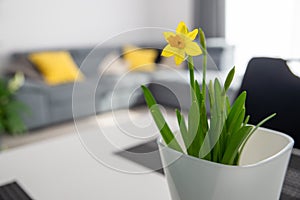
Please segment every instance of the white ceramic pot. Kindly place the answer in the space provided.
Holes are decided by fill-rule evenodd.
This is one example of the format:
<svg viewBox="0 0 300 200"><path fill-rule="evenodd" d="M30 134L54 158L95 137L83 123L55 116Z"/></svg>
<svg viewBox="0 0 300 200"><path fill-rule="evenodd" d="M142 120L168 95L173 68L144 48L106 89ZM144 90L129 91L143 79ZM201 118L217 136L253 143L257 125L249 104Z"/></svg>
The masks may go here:
<svg viewBox="0 0 300 200"><path fill-rule="evenodd" d="M292 138L282 133L260 127L251 137L248 141L241 156L239 166L232 166L220 164L192 157L181 153L167 147L163 144L161 139L157 140L162 160L172 199L175 200L278 200L280 195L288 163L294 142Z"/></svg>

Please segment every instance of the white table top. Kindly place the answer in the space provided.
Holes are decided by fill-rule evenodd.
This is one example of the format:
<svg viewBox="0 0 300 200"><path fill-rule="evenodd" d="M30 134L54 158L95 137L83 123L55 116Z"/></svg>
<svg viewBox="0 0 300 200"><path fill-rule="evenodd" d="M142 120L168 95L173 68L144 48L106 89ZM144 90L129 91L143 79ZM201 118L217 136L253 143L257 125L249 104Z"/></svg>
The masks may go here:
<svg viewBox="0 0 300 200"><path fill-rule="evenodd" d="M141 166L113 154L120 148L125 148L154 138L156 134L146 134L156 132L156 129L148 112L140 111L135 111L128 113L128 111L120 111L110 116L111 115L93 117L91 123L76 123L79 134L71 133L66 135L6 151L0 153L0 185L15 180L16 180L21 186L32 198L46 200L62 199L66 200L87 199L91 200L96 199L150 199L170 199L167 183L164 177ZM113 167L106 166L100 163L102 162ZM125 133L131 133L135 135L129 136ZM149 127L141 126L149 124ZM122 171L127 171L131 173L120 172Z"/></svg>

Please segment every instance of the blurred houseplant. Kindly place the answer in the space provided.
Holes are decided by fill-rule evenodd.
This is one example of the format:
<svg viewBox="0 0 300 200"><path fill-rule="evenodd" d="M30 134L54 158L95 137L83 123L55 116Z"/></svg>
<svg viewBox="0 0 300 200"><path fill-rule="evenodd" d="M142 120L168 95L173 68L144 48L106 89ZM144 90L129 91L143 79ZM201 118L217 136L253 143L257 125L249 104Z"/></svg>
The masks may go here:
<svg viewBox="0 0 300 200"><path fill-rule="evenodd" d="M223 86L217 78L213 81L209 81L207 90L206 83L207 53L205 35L201 29L196 29L190 32L184 23L180 22L175 33L171 32L165 32L164 37L168 43L161 55L167 57L174 56L176 65L180 64L187 58L190 75L191 105L188 115L187 123L182 113L178 109L176 111L180 135L172 132L165 120L153 96L147 87L142 86L145 99L155 122L160 131L163 141L158 141L159 145L169 185L173 199L219 199L215 196L223 195L224 199L230 198L231 200L238 199L270 199L270 195L274 200L278 197L288 159L290 155L293 142L291 138L287 139L283 137L281 145L283 150L286 154L285 160L281 161L282 170L278 169L272 169L277 173L281 175L278 179L258 180L258 182L266 184L271 181L270 191L262 192L260 187L257 187L250 192L258 192L260 196L245 197L240 195L249 195L239 186L244 183L240 181L233 182L227 181L223 183L217 181L223 176L215 176L230 169L227 174L234 174L240 169L233 166L248 164L246 158L244 163L240 162L242 153L250 137L257 132L263 132L264 129L257 128L276 114L274 114L261 121L257 126L249 125L248 122L250 116L245 116L245 110L246 92L241 93L232 105L226 93L227 93L234 76L235 68L230 71ZM194 77L194 69L193 56L197 56L202 54L203 58L203 73L201 86ZM259 175L264 172L259 171L260 166L254 170L248 170L246 176L252 177L248 174ZM207 93L209 97L210 113L210 120L208 120L206 105ZM263 158L258 156L251 160L255 160L258 164ZM194 41L199 31L199 37L200 45ZM248 185L255 184L256 182L244 180ZM228 191L225 188L236 191L239 187L240 191L235 193ZM272 156L280 151L274 149ZM175 157L179 159L173 164L174 157ZM204 185L216 188L211 190ZM218 191L216 184L221 185ZM286 140L291 141L284 145ZM275 132L273 135L279 136ZM270 176L266 175L265 178Z"/></svg>
<svg viewBox="0 0 300 200"><path fill-rule="evenodd" d="M25 131L26 127L21 117L21 113L28 108L22 103L15 99L15 94L17 90L21 87L24 81L24 77L22 73L16 73L14 77L9 80L0 78L0 133L4 133L13 134L11 135L19 134Z"/></svg>

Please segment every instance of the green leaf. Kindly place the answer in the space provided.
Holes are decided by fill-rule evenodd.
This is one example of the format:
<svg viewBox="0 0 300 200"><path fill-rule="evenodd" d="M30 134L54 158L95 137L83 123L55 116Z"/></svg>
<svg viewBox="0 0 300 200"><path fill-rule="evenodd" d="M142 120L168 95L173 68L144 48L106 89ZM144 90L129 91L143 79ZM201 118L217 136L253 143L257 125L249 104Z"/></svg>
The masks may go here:
<svg viewBox="0 0 300 200"><path fill-rule="evenodd" d="M226 113L224 112L225 106L225 97L226 96L222 95L222 90L220 82L216 79L215 79L214 84L212 87L212 83L210 80L209 88L209 92L211 111L210 109L211 116L210 123L210 127L207 133L202 146L199 153L199 157L203 158L205 156L213 149L212 154L213 161L218 160L219 158L220 152L220 148L218 143L222 130L225 120L225 115Z"/></svg>
<svg viewBox="0 0 300 200"><path fill-rule="evenodd" d="M26 105L19 101L15 100L13 95L9 93L7 93L8 88L4 89L5 90L0 90L0 117L1 125L0 129L4 132L8 133L13 135L20 134L27 130L26 126L25 125L21 116L22 115L24 111L28 111L28 107Z"/></svg>
<svg viewBox="0 0 300 200"><path fill-rule="evenodd" d="M226 93L229 88L234 76L235 72L235 67L233 67L228 74L224 85L224 90Z"/></svg>
<svg viewBox="0 0 300 200"><path fill-rule="evenodd" d="M246 93L245 91L241 93L238 97L233 104L233 106L232 106L227 118L226 123L226 124L228 128L234 126L235 122L234 118L235 119L238 115L239 116L241 110L245 107Z"/></svg>
<svg viewBox="0 0 300 200"><path fill-rule="evenodd" d="M188 144L190 144L187 149L188 153L188 154L193 156L198 157L197 148L200 144L198 142L197 133L199 126L200 115L199 112L199 108L198 104L196 100L194 100L191 105L188 115L188 133L189 139Z"/></svg>
<svg viewBox="0 0 300 200"><path fill-rule="evenodd" d="M224 105L222 91L221 85L218 79L215 79L214 84L214 93L216 104L214 104L218 107L216 107L217 111L222 111L222 108Z"/></svg>
<svg viewBox="0 0 300 200"><path fill-rule="evenodd" d="M196 84L196 94L198 102L200 115L200 125L199 129L200 127L204 135L200 137L202 138L201 142L202 144L205 135L208 129L207 111L206 108L206 99L201 92L199 83L196 80L195 86Z"/></svg>
<svg viewBox="0 0 300 200"><path fill-rule="evenodd" d="M211 132L211 144L213 147L213 161L218 162L221 158L222 153L220 151L221 149L220 144L223 143L221 135L223 128L226 116L225 108L226 100L225 95L226 94L222 93L222 88L220 83L218 79L215 79L214 85L215 99L215 105L213 108L213 114L217 117L213 117L217 120L216 125L217 126L213 128L213 132Z"/></svg>
<svg viewBox="0 0 300 200"><path fill-rule="evenodd" d="M7 119L7 127L6 127L8 132L14 135L20 134L24 132L26 129L26 127L21 119L18 115L14 116L9 116L11 117Z"/></svg>
<svg viewBox="0 0 300 200"><path fill-rule="evenodd" d="M1 121L1 117L0 119L0 136L3 132L4 134L5 128L3 122Z"/></svg>
<svg viewBox="0 0 300 200"><path fill-rule="evenodd" d="M211 79L209 83L209 88L208 92L210 104L210 126L206 135L203 142L199 152L199 158L205 158L210 157L210 161L212 157L212 156L210 153L212 149L213 148L211 144L212 134L216 133L214 131L216 128L217 123L216 125L217 119L216 121L217 116L215 106L216 108L215 101L215 95L214 87Z"/></svg>
<svg viewBox="0 0 300 200"><path fill-rule="evenodd" d="M201 92L199 83L196 80L195 83L195 89L198 107L199 116L199 120L197 132L195 139L193 141L193 147L194 153L193 153L195 157L199 157L199 152L202 145L205 137L207 133L208 129L208 124L207 117L205 100L202 93Z"/></svg>
<svg viewBox="0 0 300 200"><path fill-rule="evenodd" d="M205 33L204 32L200 27L199 31L199 35L200 43L203 49L206 49L206 44ZM205 51L204 53L206 53Z"/></svg>
<svg viewBox="0 0 300 200"><path fill-rule="evenodd" d="M155 100L152 94L148 88L144 86L141 86L143 91L146 102L149 108L155 122L160 131L161 134L166 144L171 148L178 151L183 152L180 146L169 127L164 118L160 110L158 105Z"/></svg>
<svg viewBox="0 0 300 200"><path fill-rule="evenodd" d="M233 165L238 165L240 156L241 155L241 151L239 150L235 158L234 157Z"/></svg>
<svg viewBox="0 0 300 200"><path fill-rule="evenodd" d="M202 147L204 143L204 141L208 133L209 128L208 124L208 120L207 118L205 102L202 102L201 107L200 118L200 122L202 130L202 133L203 135L201 139L201 146L199 150L198 156L199 155L201 147ZM205 157L204 158L204 159L209 160L211 160L211 155L210 153L211 152L207 153ZM210 143L210 140L207 141ZM210 138L208 137L207 137L208 139Z"/></svg>
<svg viewBox="0 0 300 200"><path fill-rule="evenodd" d="M200 87L200 86L197 80L195 82L195 92L199 107L199 112L200 110L200 104L205 100L201 92Z"/></svg>
<svg viewBox="0 0 300 200"><path fill-rule="evenodd" d="M218 155L220 159L222 158L226 149L227 137L228 136L227 132L227 128L226 123L224 123L223 128L221 133L219 142L220 144L220 150L219 155Z"/></svg>
<svg viewBox="0 0 300 200"><path fill-rule="evenodd" d="M215 102L214 95L214 89L213 85L212 80L210 80L209 85L209 93L208 91L210 104L210 108L211 110Z"/></svg>
<svg viewBox="0 0 300 200"><path fill-rule="evenodd" d="M241 108L243 109L239 110L239 113L237 113L233 116L232 121L229 121L228 124L229 124L227 132L229 133L229 136L233 133L237 132L241 127L243 124L245 116L245 108Z"/></svg>
<svg viewBox="0 0 300 200"><path fill-rule="evenodd" d="M250 118L250 115L247 115L245 119L243 124L246 125L248 122Z"/></svg>
<svg viewBox="0 0 300 200"><path fill-rule="evenodd" d="M228 96L226 94L226 112L228 115L229 111L230 113L231 107L230 101Z"/></svg>
<svg viewBox="0 0 300 200"><path fill-rule="evenodd" d="M233 133L228 144L225 152L221 162L224 164L226 164L233 165L239 150L244 141L248 136L253 128L253 126L244 126L237 131L238 132Z"/></svg>
<svg viewBox="0 0 300 200"><path fill-rule="evenodd" d="M266 122L275 116L276 116L276 113L275 113L271 115L262 120L262 121L255 126L256 127L252 129L247 138L244 139L246 140L244 140L242 145L240 149L240 152L242 152L244 148L245 145L253 133L261 126ZM248 115L245 121L248 120L249 120L249 116ZM238 157L237 162L238 164L239 160L240 157ZM246 124L245 122L244 124ZM238 155L240 156L240 154Z"/></svg>
<svg viewBox="0 0 300 200"><path fill-rule="evenodd" d="M186 150L188 146L189 148L190 143L189 145L188 132L184 117L177 108L175 111L176 111L177 119L181 134L183 140L186 148Z"/></svg>
<svg viewBox="0 0 300 200"><path fill-rule="evenodd" d="M225 152L227 147L232 139L231 138L232 134L236 133L242 126L243 124L245 112L245 108L246 92L244 92L239 95L239 96L235 101L232 107L231 108L226 120L225 124L227 129L225 134L226 135L221 138L224 138L223 154L223 156Z"/></svg>
<svg viewBox="0 0 300 200"><path fill-rule="evenodd" d="M273 114L269 116L264 119L259 123L256 125L256 127L252 130L254 131L250 131L253 133L254 132L261 126L266 122L277 115L275 114L277 113L273 113Z"/></svg>

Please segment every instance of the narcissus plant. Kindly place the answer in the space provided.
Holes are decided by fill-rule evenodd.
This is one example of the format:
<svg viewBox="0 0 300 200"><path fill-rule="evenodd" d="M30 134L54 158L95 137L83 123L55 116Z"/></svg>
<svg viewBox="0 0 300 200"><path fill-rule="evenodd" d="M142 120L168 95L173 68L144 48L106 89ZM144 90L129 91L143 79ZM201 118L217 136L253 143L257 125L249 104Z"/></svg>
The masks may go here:
<svg viewBox="0 0 300 200"><path fill-rule="evenodd" d="M191 103L187 121L182 113L176 108L176 112L179 128L184 145L180 145L175 137L175 133L170 129L164 118L156 101L150 91L146 86L142 86L143 93L147 104L164 141L169 147L191 156L219 163L231 165L238 165L240 156L247 141L257 128L276 114L274 114L264 119L256 126L248 124L249 116L245 116L246 110L245 106L246 94L244 90L231 105L227 92L233 79L235 72L235 67L231 68L223 85L217 78L207 84L206 81L207 56L206 41L204 33L201 29L196 29L190 32L184 22L180 22L175 33L171 32L164 32L164 36L168 44L165 47L162 52L162 56L169 57L174 56L175 62L178 65L187 59L190 77ZM201 86L194 78L194 71L193 56L203 56L203 73ZM206 91L208 94L208 98L210 109L210 121L207 113L206 104L207 99ZM199 44L194 41L199 34Z"/></svg>

